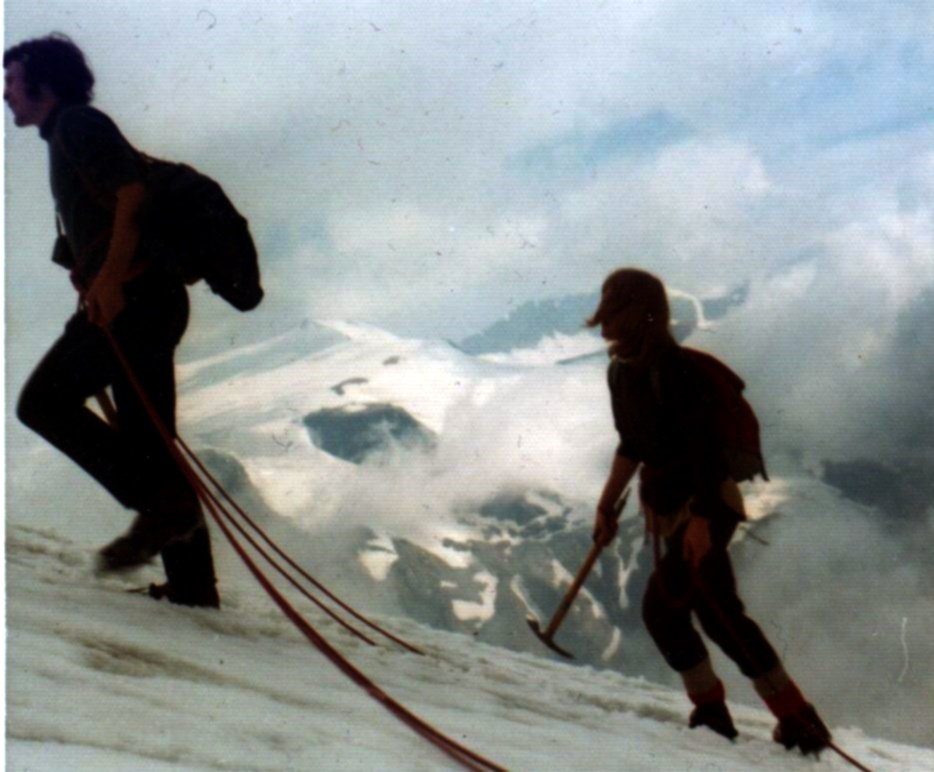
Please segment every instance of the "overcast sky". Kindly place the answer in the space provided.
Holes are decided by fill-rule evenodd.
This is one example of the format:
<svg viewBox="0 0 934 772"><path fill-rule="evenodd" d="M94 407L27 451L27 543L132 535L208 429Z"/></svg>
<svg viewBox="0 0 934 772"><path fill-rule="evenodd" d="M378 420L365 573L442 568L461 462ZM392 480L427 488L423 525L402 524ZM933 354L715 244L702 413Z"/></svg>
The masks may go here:
<svg viewBox="0 0 934 772"><path fill-rule="evenodd" d="M461 338L486 326L525 300L595 290L608 270L625 263L656 270L672 285L703 298L748 283L748 301L705 342L735 360L760 392L760 409L783 415L795 405L802 432L819 416L823 439L840 449L879 433L872 420L854 428L853 415L889 416L892 389L909 389L891 368L913 365L918 379L930 375L930 335L910 333L933 314L934 6L928 2L693 2L439 2L278 2L7 0L5 45L58 29L82 45L97 75L96 104L115 118L133 143L154 154L186 160L219 178L251 222L261 250L268 298L262 309L242 318L199 289L188 348L201 352L315 317L364 319L404 334ZM15 130L7 116L7 260L10 386L13 391L75 303L64 273L47 262L54 233L44 147L33 129Z"/></svg>

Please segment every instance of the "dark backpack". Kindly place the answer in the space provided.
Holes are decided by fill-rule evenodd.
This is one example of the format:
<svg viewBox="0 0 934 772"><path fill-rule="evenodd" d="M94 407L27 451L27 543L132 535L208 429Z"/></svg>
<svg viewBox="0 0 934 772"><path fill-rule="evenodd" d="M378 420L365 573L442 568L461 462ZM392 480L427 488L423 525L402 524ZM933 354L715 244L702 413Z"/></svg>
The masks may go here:
<svg viewBox="0 0 934 772"><path fill-rule="evenodd" d="M761 448L759 422L751 406L742 393L746 384L732 369L711 354L687 347L681 347L711 386L714 397L714 422L730 475L737 482L754 479L759 474L764 480L768 480Z"/></svg>
<svg viewBox="0 0 934 772"><path fill-rule="evenodd" d="M147 196L138 217L141 239L156 260L190 284L203 279L214 292L240 311L247 311L256 307L263 298L257 252L245 218L240 214L217 182L188 165L151 158L141 154L145 167L145 184Z"/></svg>
<svg viewBox="0 0 934 772"><path fill-rule="evenodd" d="M147 194L137 218L141 241L155 261L190 284L204 279L213 292L241 311L253 310L261 301L264 294L260 281L257 251L245 219L239 212L216 181L188 165L154 158L136 150L144 172L144 184ZM114 198L99 191L70 158L62 143L58 140L59 147L77 172L88 194L102 206L112 212L115 208ZM59 235L52 260L73 269L75 261L59 228Z"/></svg>

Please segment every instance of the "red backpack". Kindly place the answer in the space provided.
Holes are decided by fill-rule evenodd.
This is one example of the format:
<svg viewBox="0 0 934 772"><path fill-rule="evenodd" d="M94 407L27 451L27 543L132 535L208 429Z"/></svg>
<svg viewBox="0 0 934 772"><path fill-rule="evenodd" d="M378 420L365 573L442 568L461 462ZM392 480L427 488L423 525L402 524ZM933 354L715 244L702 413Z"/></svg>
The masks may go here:
<svg viewBox="0 0 934 772"><path fill-rule="evenodd" d="M759 474L764 480L768 480L761 448L759 422L751 406L742 393L745 387L744 381L729 367L711 354L687 347L682 347L710 384L715 398L714 413L714 423L731 477L737 482L754 479Z"/></svg>

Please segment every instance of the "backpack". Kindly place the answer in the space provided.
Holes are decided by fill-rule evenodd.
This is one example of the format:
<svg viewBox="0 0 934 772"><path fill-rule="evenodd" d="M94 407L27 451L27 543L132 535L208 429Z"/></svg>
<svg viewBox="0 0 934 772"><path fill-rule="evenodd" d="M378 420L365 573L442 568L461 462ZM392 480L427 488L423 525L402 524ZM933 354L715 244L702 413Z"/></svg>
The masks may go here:
<svg viewBox="0 0 934 772"><path fill-rule="evenodd" d="M216 181L188 165L154 158L136 150L143 170L143 181L147 195L137 216L141 242L158 264L178 276L188 285L204 279L213 292L241 311L253 310L261 301L264 294L260 281L257 251L245 219L239 212ZM113 198L98 190L70 158L60 138L57 145L78 173L88 194L109 212L116 210ZM57 219L59 234L52 260L71 269L75 264Z"/></svg>
<svg viewBox="0 0 934 772"><path fill-rule="evenodd" d="M138 216L141 239L156 260L190 284L203 279L213 291L241 312L251 310L261 302L264 293L260 281L257 251L245 218L241 215L216 181L188 165L153 158L139 153L144 164L147 196Z"/></svg>
<svg viewBox="0 0 934 772"><path fill-rule="evenodd" d="M754 479L759 474L766 482L768 478L761 448L759 422L751 406L742 394L746 384L732 369L711 354L687 347L681 347L711 386L714 397L714 423L730 476L737 482Z"/></svg>

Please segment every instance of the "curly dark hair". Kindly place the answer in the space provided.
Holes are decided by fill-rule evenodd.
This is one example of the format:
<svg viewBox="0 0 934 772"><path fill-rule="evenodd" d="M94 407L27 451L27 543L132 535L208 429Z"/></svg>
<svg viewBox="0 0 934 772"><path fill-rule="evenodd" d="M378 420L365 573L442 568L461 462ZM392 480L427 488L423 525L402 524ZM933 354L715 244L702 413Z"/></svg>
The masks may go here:
<svg viewBox="0 0 934 772"><path fill-rule="evenodd" d="M22 62L28 97L38 98L43 84L64 104L89 104L93 97L94 76L85 59L83 52L67 35L54 33L44 37L25 41L6 49L3 56L3 65L6 69L12 62Z"/></svg>

